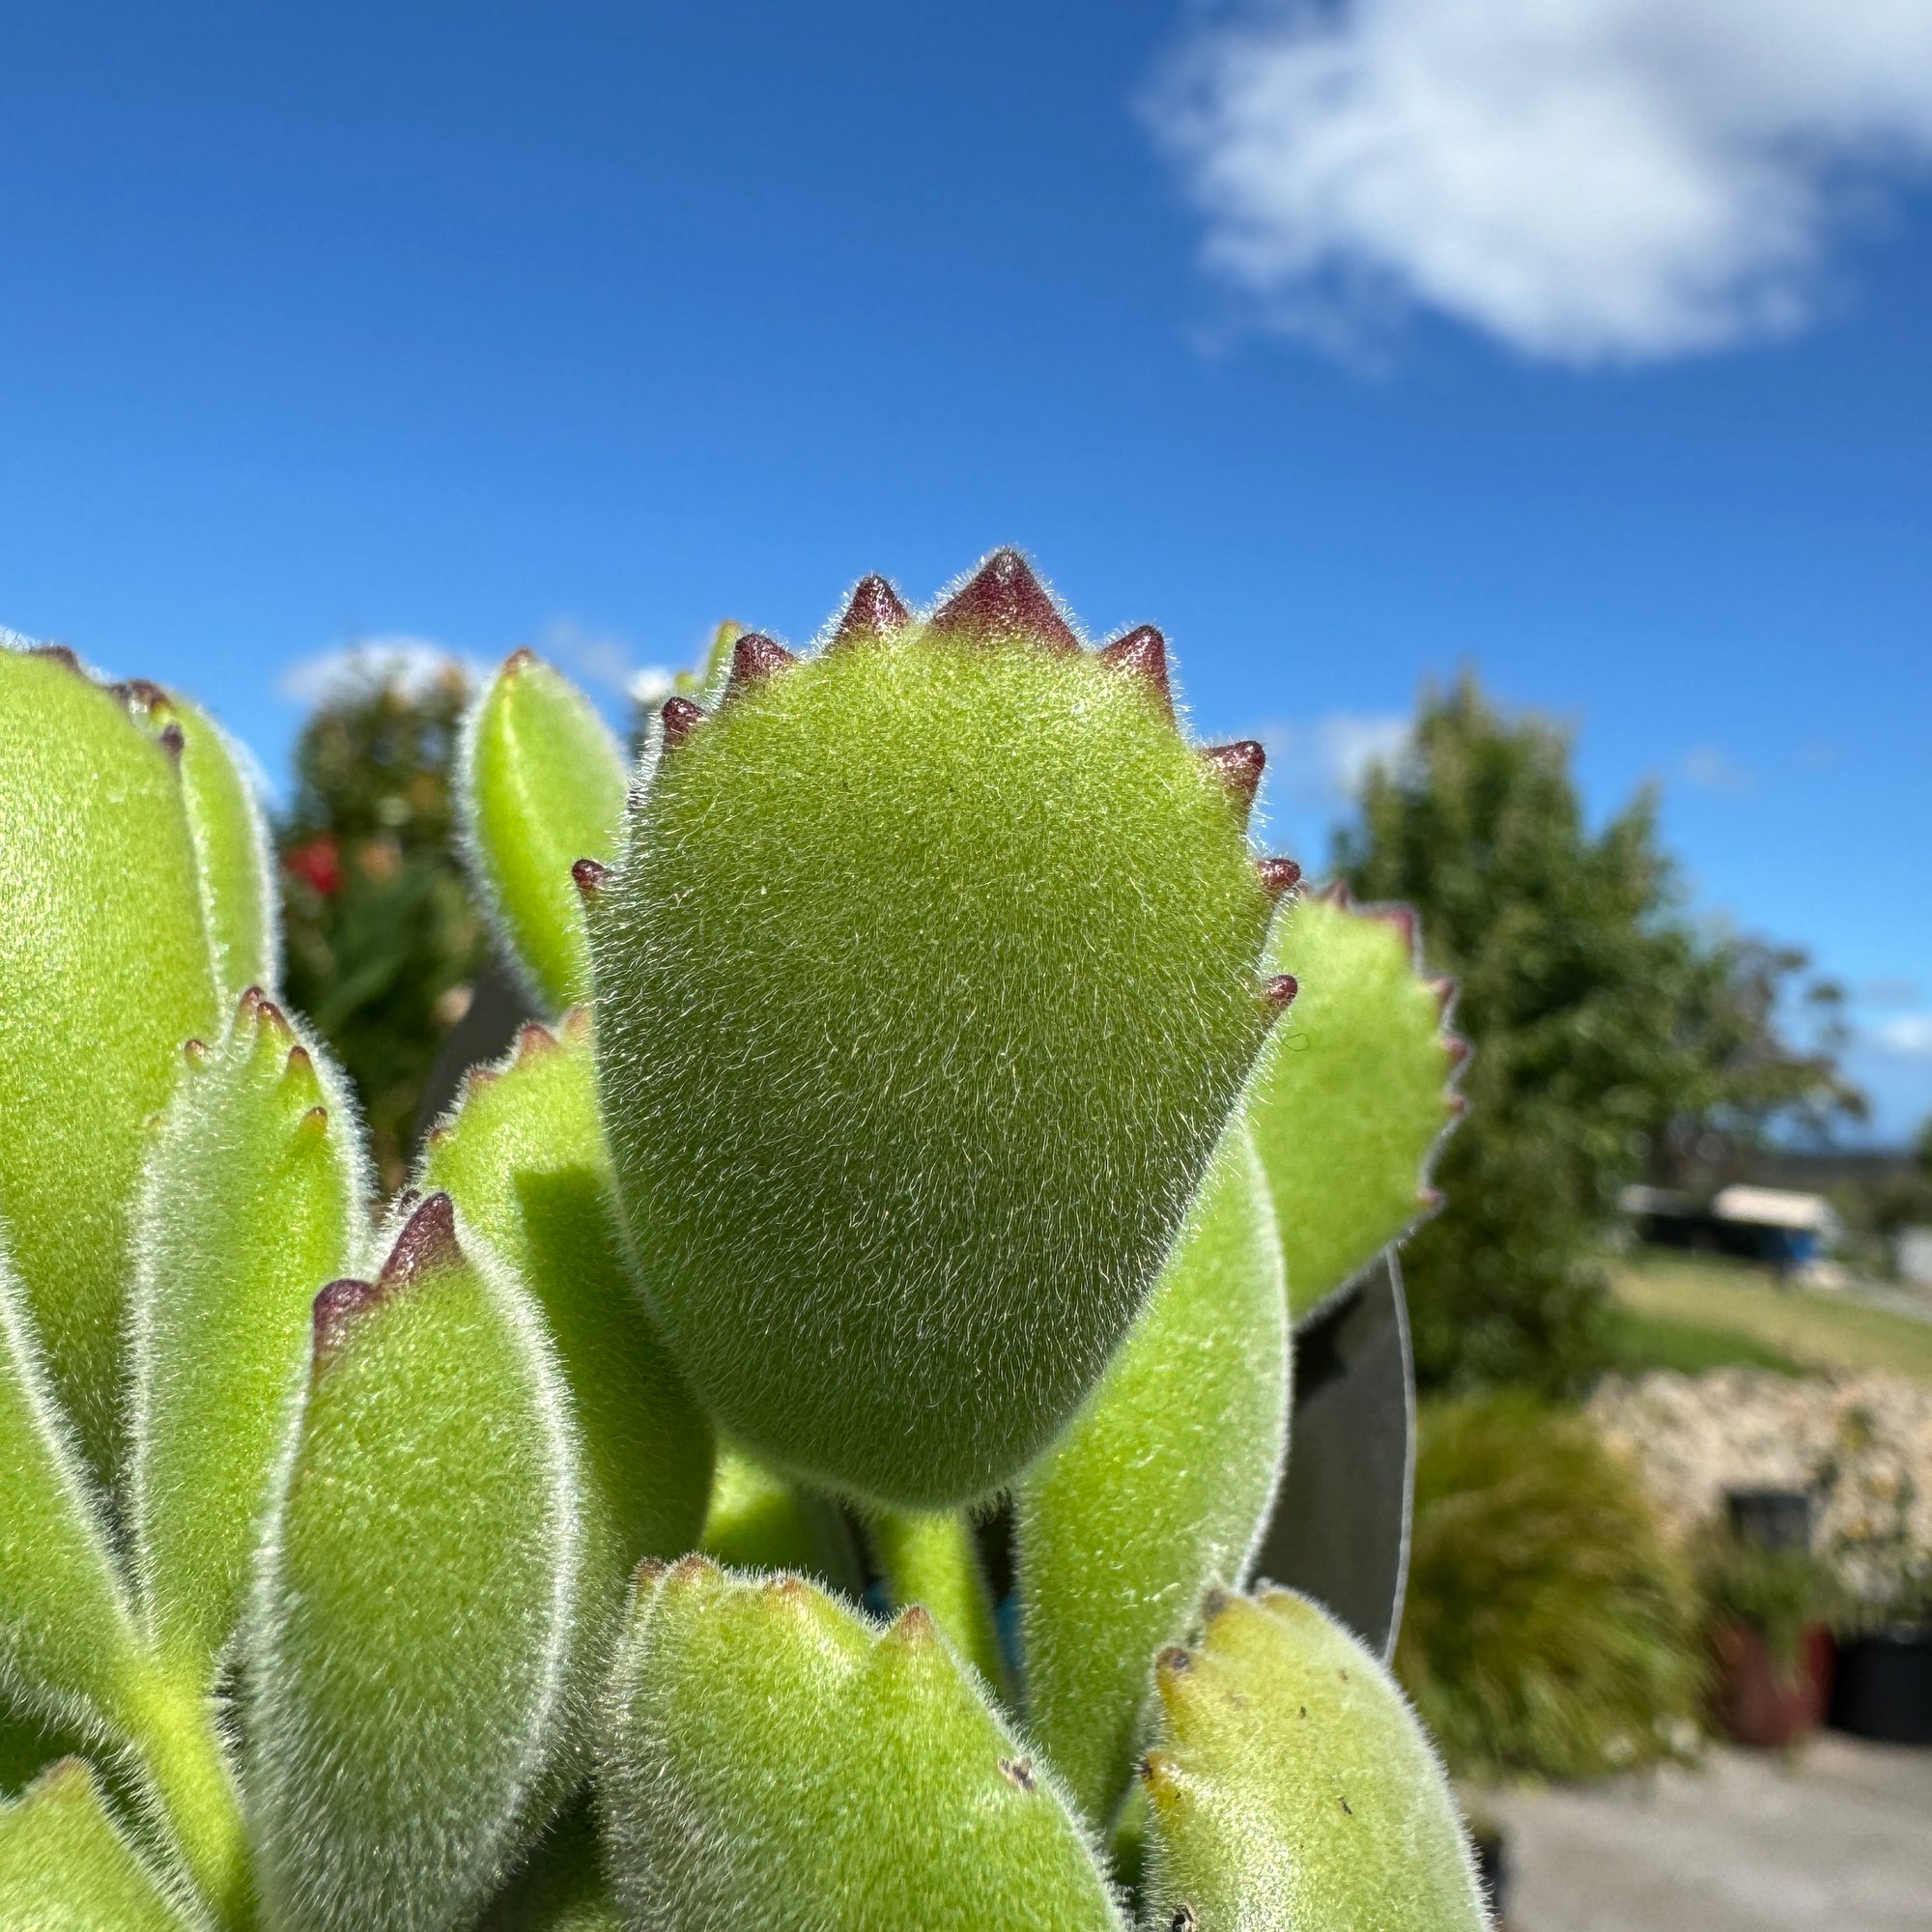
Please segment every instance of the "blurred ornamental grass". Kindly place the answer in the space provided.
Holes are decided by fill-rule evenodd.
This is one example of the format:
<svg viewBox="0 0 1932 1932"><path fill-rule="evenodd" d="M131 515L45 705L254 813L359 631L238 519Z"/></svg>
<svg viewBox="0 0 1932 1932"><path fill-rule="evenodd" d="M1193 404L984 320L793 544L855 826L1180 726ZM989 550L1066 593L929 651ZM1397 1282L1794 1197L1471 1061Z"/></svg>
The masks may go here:
<svg viewBox="0 0 1932 1932"><path fill-rule="evenodd" d="M1688 1568L1667 1543L1639 1479L1582 1414L1514 1392L1428 1406L1421 1414L1407 1605L1395 1662L1398 1675L1459 1777L1496 1781L1523 1777L1586 1779L1685 1755L1695 1744L1704 1667L1696 1592Z"/></svg>

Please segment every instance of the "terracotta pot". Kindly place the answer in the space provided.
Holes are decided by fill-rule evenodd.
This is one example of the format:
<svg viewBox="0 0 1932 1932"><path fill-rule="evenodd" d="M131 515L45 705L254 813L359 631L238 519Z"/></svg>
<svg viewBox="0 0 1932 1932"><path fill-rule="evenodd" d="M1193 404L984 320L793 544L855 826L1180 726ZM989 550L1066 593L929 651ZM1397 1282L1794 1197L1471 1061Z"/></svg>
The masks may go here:
<svg viewBox="0 0 1932 1932"><path fill-rule="evenodd" d="M1829 1632L1821 1625L1808 1626L1802 1635L1797 1671L1789 1681L1776 1670L1762 1633L1743 1624L1725 1623L1718 1628L1712 1640L1717 1678L1714 1701L1716 1717L1727 1735L1740 1744L1760 1748L1783 1748L1808 1734L1822 1721L1830 1695L1834 1649Z"/></svg>

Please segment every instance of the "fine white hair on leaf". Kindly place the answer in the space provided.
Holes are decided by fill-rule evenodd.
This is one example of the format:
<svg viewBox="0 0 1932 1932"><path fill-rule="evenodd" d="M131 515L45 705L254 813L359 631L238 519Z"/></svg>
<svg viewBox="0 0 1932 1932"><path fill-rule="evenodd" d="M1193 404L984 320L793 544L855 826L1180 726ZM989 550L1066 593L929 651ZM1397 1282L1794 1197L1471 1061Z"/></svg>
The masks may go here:
<svg viewBox="0 0 1932 1932"><path fill-rule="evenodd" d="M385 1467L351 1469L357 1443L342 1436L317 1447L319 1378L354 1370L357 1350L384 1348L384 1337L352 1328L333 1366L312 1374L303 1415L285 1448L276 1508L260 1549L249 1624L250 1681L244 1788L258 1841L264 1890L279 1922L308 1932L363 1932L373 1922L403 1932L446 1932L469 1921L574 1781L568 1750L588 1688L577 1678L595 1662L580 1654L582 1560L580 1446L568 1393L548 1334L523 1287L470 1228L453 1220L457 1257L425 1281L404 1278L351 1321L381 1323L398 1314L383 1297L439 1296L350 1398L388 1415ZM323 1480L361 1498L351 1516L327 1523L327 1505L303 1494L320 1457L336 1464ZM334 1615L324 1609L297 1541L320 1536ZM429 1569L407 1560L418 1542L441 1552ZM426 1490L410 1471L423 1458L438 1477ZM478 1652L496 1660L479 1682ZM470 1284L451 1298L456 1269Z"/></svg>

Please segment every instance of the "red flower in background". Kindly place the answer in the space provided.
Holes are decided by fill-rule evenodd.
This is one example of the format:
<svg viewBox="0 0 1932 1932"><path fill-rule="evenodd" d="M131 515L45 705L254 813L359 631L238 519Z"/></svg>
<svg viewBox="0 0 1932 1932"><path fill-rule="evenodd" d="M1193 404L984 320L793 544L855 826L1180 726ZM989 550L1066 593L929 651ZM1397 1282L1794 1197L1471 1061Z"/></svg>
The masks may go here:
<svg viewBox="0 0 1932 1932"><path fill-rule="evenodd" d="M336 838L326 833L291 849L282 856L287 868L324 897L331 896L340 890L342 882L341 857Z"/></svg>

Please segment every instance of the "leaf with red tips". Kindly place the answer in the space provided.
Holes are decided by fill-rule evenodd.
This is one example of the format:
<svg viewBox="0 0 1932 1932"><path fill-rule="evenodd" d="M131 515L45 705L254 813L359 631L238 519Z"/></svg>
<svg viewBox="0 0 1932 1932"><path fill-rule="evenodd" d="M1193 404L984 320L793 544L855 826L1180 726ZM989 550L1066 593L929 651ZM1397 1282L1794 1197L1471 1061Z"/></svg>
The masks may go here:
<svg viewBox="0 0 1932 1932"><path fill-rule="evenodd" d="M1243 832L1181 734L1134 683L1084 652L938 647L911 627L862 649L823 651L768 682L754 703L724 703L698 735L658 763L592 923L600 1071L612 1154L655 1319L719 1424L771 1466L872 1505L931 1512L975 1499L1012 1478L1080 1404L1148 1293L1270 1023L1253 978L1270 909Z"/></svg>
<svg viewBox="0 0 1932 1932"><path fill-rule="evenodd" d="M794 654L762 634L745 633L738 638L733 646L730 670L724 694L726 699L739 696L798 662Z"/></svg>
<svg viewBox="0 0 1932 1932"><path fill-rule="evenodd" d="M1166 646L1163 635L1151 625L1143 625L1102 648L1097 654L1098 661L1108 668L1133 679L1146 688L1166 715L1172 718L1174 709Z"/></svg>
<svg viewBox="0 0 1932 1932"><path fill-rule="evenodd" d="M0 1187L13 1261L32 1312L49 1374L97 1476L105 1483L119 1455L132 1213L148 1148L148 1125L184 1077L183 1040L217 1035L224 1019L204 916L197 850L184 805L184 781L149 733L112 695L48 658L0 646L0 872L15 916L0 933Z"/></svg>
<svg viewBox="0 0 1932 1932"><path fill-rule="evenodd" d="M273 985L280 975L280 934L272 858L266 823L247 758L203 708L142 678L114 686L116 696L156 733L158 741L178 760L183 802L195 849L202 908L217 986L224 1003L251 980Z"/></svg>
<svg viewBox="0 0 1932 1932"><path fill-rule="evenodd" d="M440 1932L470 1922L568 1786L570 1732L588 1687L573 1635L581 1609L582 1462L568 1395L538 1313L514 1278L452 1214L447 1195L432 1194L417 1208L373 1284L332 1288L319 1312L326 1342L312 1370L257 1581L245 1688L246 1782L265 1919L309 1932Z"/></svg>
<svg viewBox="0 0 1932 1932"><path fill-rule="evenodd" d="M1257 862L1257 870L1264 889L1271 899L1278 900L1299 884L1302 874L1301 867L1294 861L1284 857L1265 857Z"/></svg>
<svg viewBox="0 0 1932 1932"><path fill-rule="evenodd" d="M659 713L663 739L667 748L681 744L708 716L700 705L683 696L674 696L666 700Z"/></svg>
<svg viewBox="0 0 1932 1932"><path fill-rule="evenodd" d="M1287 1259L1291 1298L1297 1317L1308 1312L1410 1229L1417 1216L1417 1188L1452 1118L1447 1084L1457 1061L1456 1043L1442 1035L1439 988L1421 975L1413 917L1404 908L1356 908L1328 890L1303 898L1275 923L1264 964L1278 973L1290 966L1300 989L1250 1091L1248 1113L1269 1179Z"/></svg>
<svg viewBox="0 0 1932 1932"><path fill-rule="evenodd" d="M93 1768L77 1758L67 1758L53 1765L14 1803L0 1802L0 1927L15 1932L188 1932L189 1920L169 1902L154 1875L109 1817Z"/></svg>
<svg viewBox="0 0 1932 1932"><path fill-rule="evenodd" d="M833 646L880 638L902 629L911 622L910 612L885 577L874 574L861 579L838 621L832 639Z"/></svg>
<svg viewBox="0 0 1932 1932"><path fill-rule="evenodd" d="M1354 1932L1392 1926L1410 1932L1485 1932L1488 1922L1470 1849L1446 1779L1420 1725L1379 1661L1308 1599L1270 1588L1255 1599L1229 1596L1208 1614L1200 1645L1167 1660L1156 1673L1160 1708L1157 1746L1144 1760L1148 1842L1145 1924L1187 1924L1203 1932Z"/></svg>
<svg viewBox="0 0 1932 1932"><path fill-rule="evenodd" d="M503 946L544 1006L559 1011L590 989L580 890L573 890L573 863L584 855L608 860L615 850L626 787L623 761L611 734L581 690L526 648L514 654L478 696L465 724L459 788L470 871Z"/></svg>
<svg viewBox="0 0 1932 1932"><path fill-rule="evenodd" d="M1053 655L1072 655L1080 650L1080 641L1019 551L1003 548L993 553L959 588L944 600L928 619L928 631L936 637L992 642L1004 640L1027 643Z"/></svg>
<svg viewBox="0 0 1932 1932"><path fill-rule="evenodd" d="M324 1047L300 1035L273 1003L252 987L240 1000L229 1035L171 1103L148 1169L138 1218L138 1262L131 1294L131 1409L128 1511L143 1618L162 1657L184 1681L207 1689L241 1613L258 1535L270 1504L273 1469L300 1397L309 1352L311 1304L321 1287L355 1264L366 1220L364 1177L353 1101Z"/></svg>
<svg viewBox="0 0 1932 1932"><path fill-rule="evenodd" d="M880 1634L835 1600L792 1578L740 1578L701 1562L681 1564L638 1588L611 1679L597 1793L612 1890L630 1926L760 1928L760 1932L903 1932L910 1926L1040 1928L1038 1932L1123 1932L1104 1875L1043 1761L1025 1750L992 1711L927 1614L916 1606Z"/></svg>
<svg viewBox="0 0 1932 1932"><path fill-rule="evenodd" d="M1093 1823L1105 1825L1126 1781L1151 1690L1149 1659L1186 1633L1207 1586L1243 1581L1269 1511L1287 1441L1290 1368L1286 1283L1265 1177L1247 1132L1237 1123L1223 1143L1149 1304L1075 1419L1016 1487L1014 1519L1029 1716L1035 1734Z"/></svg>
<svg viewBox="0 0 1932 1932"><path fill-rule="evenodd" d="M586 900L594 898L610 877L611 867L591 858L580 857L571 866L571 877L581 895Z"/></svg>
<svg viewBox="0 0 1932 1932"><path fill-rule="evenodd" d="M1265 764L1265 750L1258 741L1244 740L1204 749L1199 754L1203 763L1223 787L1244 825L1252 811Z"/></svg>

